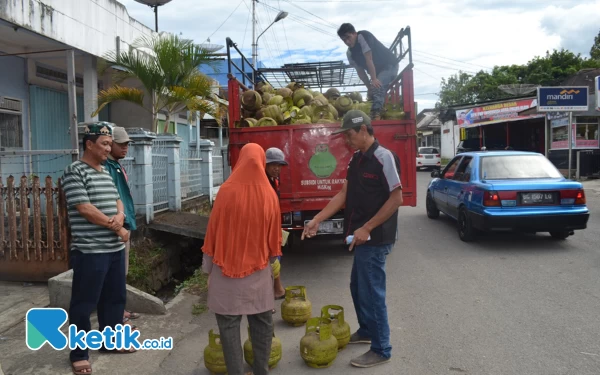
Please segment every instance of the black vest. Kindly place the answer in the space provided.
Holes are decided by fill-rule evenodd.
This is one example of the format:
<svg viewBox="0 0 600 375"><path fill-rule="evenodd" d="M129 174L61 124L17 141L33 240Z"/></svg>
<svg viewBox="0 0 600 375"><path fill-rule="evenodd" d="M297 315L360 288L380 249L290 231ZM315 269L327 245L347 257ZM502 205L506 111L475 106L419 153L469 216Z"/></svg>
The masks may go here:
<svg viewBox="0 0 600 375"><path fill-rule="evenodd" d="M371 49L373 60L377 74L385 70L390 67L397 65L396 56L369 32L364 30L358 32L358 35L362 35ZM350 48L352 59L361 67L368 72L365 56L364 55L360 44L357 40L354 47Z"/></svg>

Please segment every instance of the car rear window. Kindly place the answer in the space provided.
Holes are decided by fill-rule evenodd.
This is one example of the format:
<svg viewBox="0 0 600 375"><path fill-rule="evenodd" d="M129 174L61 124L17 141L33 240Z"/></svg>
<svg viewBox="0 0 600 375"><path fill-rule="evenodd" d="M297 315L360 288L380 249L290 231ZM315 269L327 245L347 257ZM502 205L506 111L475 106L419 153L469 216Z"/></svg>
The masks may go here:
<svg viewBox="0 0 600 375"><path fill-rule="evenodd" d="M420 150L419 148L419 153L422 154L437 154L440 152L437 149L433 148L421 148Z"/></svg>
<svg viewBox="0 0 600 375"><path fill-rule="evenodd" d="M539 155L504 155L502 156L490 156L482 157L481 162L481 178L489 180L518 179L543 178L558 178L562 177L561 173L557 170L551 162L543 156Z"/></svg>

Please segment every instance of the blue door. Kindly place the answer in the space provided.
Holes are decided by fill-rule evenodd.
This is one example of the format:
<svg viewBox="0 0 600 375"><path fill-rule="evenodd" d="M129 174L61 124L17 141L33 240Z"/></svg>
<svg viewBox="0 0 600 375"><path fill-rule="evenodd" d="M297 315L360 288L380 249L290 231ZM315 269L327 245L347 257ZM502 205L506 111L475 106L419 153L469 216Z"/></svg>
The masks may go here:
<svg viewBox="0 0 600 375"><path fill-rule="evenodd" d="M448 214L453 217L457 218L460 205L464 202L465 196L468 192L469 182L470 182L472 157L468 156L465 156L454 173L452 180L448 180L447 200Z"/></svg>
<svg viewBox="0 0 600 375"><path fill-rule="evenodd" d="M448 210L447 199L449 184L453 178L456 170L463 156L457 156L452 160L442 172L439 180L436 184L433 192L435 201L438 209L446 214L450 214Z"/></svg>

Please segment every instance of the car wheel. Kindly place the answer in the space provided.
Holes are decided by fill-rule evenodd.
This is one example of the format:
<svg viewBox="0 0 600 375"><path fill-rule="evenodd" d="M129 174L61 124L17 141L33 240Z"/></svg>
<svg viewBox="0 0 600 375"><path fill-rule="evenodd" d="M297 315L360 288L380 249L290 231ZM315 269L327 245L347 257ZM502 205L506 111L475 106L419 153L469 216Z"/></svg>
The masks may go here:
<svg viewBox="0 0 600 375"><path fill-rule="evenodd" d="M572 234L570 233L572 232L564 230L566 231L551 231L550 234L552 238L559 240L564 240Z"/></svg>
<svg viewBox="0 0 600 375"><path fill-rule="evenodd" d="M457 224L459 237L462 241L466 242L470 242L474 240L477 231L473 228L468 212L466 208L462 207L459 212Z"/></svg>
<svg viewBox="0 0 600 375"><path fill-rule="evenodd" d="M436 219L440 216L440 212L437 208L436 204L432 197L431 193L428 190L426 200L426 210L428 218L432 219Z"/></svg>

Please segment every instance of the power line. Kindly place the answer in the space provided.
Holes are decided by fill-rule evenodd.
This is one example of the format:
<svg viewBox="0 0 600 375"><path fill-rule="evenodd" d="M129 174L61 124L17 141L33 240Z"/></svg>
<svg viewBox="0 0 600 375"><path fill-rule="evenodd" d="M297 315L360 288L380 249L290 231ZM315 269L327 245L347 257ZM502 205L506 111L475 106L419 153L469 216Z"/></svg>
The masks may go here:
<svg viewBox="0 0 600 375"><path fill-rule="evenodd" d="M334 24L307 10L293 3L292 1L288 0L284 0L284 1L301 10L329 24L330 25L324 25L335 29L337 28Z"/></svg>
<svg viewBox="0 0 600 375"><path fill-rule="evenodd" d="M285 20L282 20L282 25L284 32L284 34L288 51L288 53L292 54L291 53L291 49L290 49L288 40L287 35L285 24ZM280 4L279 0L278 1L278 5L280 8Z"/></svg>
<svg viewBox="0 0 600 375"><path fill-rule="evenodd" d="M282 53L279 41L279 39L276 32L275 32L273 28L270 29L272 35L274 36L275 44L277 49L279 53L279 59L281 63L280 67L281 66L285 65L281 56L284 54ZM264 3L261 3L265 9L269 18L273 19L269 10L265 5Z"/></svg>
<svg viewBox="0 0 600 375"><path fill-rule="evenodd" d="M289 17L295 21L314 30L322 33L329 36L333 37L337 37L337 36L330 32L320 28L317 26L308 23L308 22L312 22L318 25L330 27L329 25L325 25L321 23L314 20L307 19L297 15L290 13L289 13L288 17ZM281 10L270 6L263 3L263 5L264 5L269 8L276 11L280 11Z"/></svg>
<svg viewBox="0 0 600 375"><path fill-rule="evenodd" d="M252 15L250 12L248 15L246 26L245 28L243 40L241 50L245 49L244 48L245 40L247 32L249 22ZM246 4L245 2L244 0L244 4Z"/></svg>
<svg viewBox="0 0 600 375"><path fill-rule="evenodd" d="M428 73L421 70L417 68L415 68L413 69L428 76L432 78L438 80L436 79L440 79L433 76Z"/></svg>
<svg viewBox="0 0 600 375"><path fill-rule="evenodd" d="M229 19L241 5L244 1L245 0L242 0L237 6L222 23L211 35L207 37L207 40L211 38Z"/></svg>
<svg viewBox="0 0 600 375"><path fill-rule="evenodd" d="M459 60L456 60L442 56L429 53L415 50L414 52L418 54L420 54L432 56L436 57L455 62L459 62L459 63L471 65L479 67L482 67L486 69L493 69L493 68L481 65Z"/></svg>
<svg viewBox="0 0 600 375"><path fill-rule="evenodd" d="M433 66L440 68L456 71L461 71L466 73L477 74L476 72L466 70L454 67L443 66L441 65L436 64L423 61L420 61L415 59L414 61L419 63Z"/></svg>

